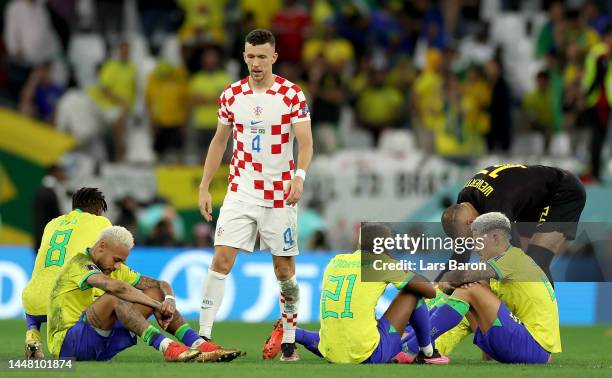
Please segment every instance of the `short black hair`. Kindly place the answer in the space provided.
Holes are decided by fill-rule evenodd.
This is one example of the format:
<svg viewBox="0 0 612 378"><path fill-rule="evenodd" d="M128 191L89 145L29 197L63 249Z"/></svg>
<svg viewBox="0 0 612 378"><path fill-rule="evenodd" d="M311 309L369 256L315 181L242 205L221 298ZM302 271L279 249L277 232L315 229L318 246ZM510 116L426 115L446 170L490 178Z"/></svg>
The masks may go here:
<svg viewBox="0 0 612 378"><path fill-rule="evenodd" d="M372 253L374 249L374 240L377 238L387 238L392 237L393 233L391 229L388 225L381 223L366 223L361 226L361 241L359 249L364 252L368 252Z"/></svg>
<svg viewBox="0 0 612 378"><path fill-rule="evenodd" d="M83 187L78 190L72 197L72 210L79 209L91 213L99 212L100 208L103 212L107 212L107 204L103 193L97 188Z"/></svg>
<svg viewBox="0 0 612 378"><path fill-rule="evenodd" d="M268 30L264 29L255 29L248 33L245 39L245 42L250 44L254 46L261 45L268 43L273 47L275 47L275 38L272 32Z"/></svg>

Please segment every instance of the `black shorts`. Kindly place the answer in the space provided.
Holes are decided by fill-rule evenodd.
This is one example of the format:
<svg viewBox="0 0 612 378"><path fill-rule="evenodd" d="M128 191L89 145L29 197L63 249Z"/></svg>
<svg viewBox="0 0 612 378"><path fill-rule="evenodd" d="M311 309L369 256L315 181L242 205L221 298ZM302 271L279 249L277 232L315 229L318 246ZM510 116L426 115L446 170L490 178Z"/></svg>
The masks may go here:
<svg viewBox="0 0 612 378"><path fill-rule="evenodd" d="M586 202L586 195L585 188L576 176L566 171L558 185L548 204L542 210L534 232L548 232L559 231L565 236L566 240L574 240L576 235L577 226Z"/></svg>

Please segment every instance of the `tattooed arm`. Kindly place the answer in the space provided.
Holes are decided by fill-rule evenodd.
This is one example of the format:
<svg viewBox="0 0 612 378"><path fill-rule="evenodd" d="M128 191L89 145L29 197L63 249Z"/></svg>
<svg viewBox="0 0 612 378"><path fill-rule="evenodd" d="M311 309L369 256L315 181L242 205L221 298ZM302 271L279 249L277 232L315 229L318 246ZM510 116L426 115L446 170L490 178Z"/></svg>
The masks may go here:
<svg viewBox="0 0 612 378"><path fill-rule="evenodd" d="M153 288L158 288L163 292L164 297L169 296L175 296L172 289L168 282L159 280L149 277L145 276L141 276L139 281L135 288L142 290Z"/></svg>
<svg viewBox="0 0 612 378"><path fill-rule="evenodd" d="M159 310L162 316L161 319L161 323L166 323L170 322L173 317L176 310L176 305L173 291L169 283L165 281L156 279L149 277L142 275L138 283L135 287L137 289L144 290L154 288L158 288L162 293L164 299Z"/></svg>
<svg viewBox="0 0 612 378"><path fill-rule="evenodd" d="M100 289L104 291L128 302L137 303L156 309L161 309L162 305L161 303L148 296L141 291L122 281L113 279L103 274L95 274L87 277L87 283L92 286Z"/></svg>

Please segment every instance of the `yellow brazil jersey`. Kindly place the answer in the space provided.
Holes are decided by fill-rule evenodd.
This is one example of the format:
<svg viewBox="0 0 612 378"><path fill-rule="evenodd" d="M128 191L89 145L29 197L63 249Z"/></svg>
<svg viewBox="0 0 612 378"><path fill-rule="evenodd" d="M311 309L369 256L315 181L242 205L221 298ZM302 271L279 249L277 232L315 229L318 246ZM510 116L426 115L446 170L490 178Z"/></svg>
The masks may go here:
<svg viewBox="0 0 612 378"><path fill-rule="evenodd" d="M490 285L492 290L508 308L525 326L532 336L543 348L552 353L561 353L561 343L559 327L559 320L557 303L554 291L544 272L536 265L534 261L521 250L515 247L510 247L508 251L501 255L486 261L496 271L497 279L490 279Z"/></svg>
<svg viewBox="0 0 612 378"><path fill-rule="evenodd" d="M91 86L88 90L90 95L98 105L104 108L114 107L114 105L103 93L101 87L105 87L115 96L124 101L131 106L133 106L136 98L136 88L137 70L134 64L111 59L104 64L100 71L98 79L98 84Z"/></svg>
<svg viewBox="0 0 612 378"><path fill-rule="evenodd" d="M375 316L375 306L390 282L362 282L361 277L361 251L350 254L340 254L335 256L326 267L323 277L321 300L321 317L320 340L318 347L322 355L329 361L336 363L360 363L367 359L377 347L380 339L377 327L377 320ZM403 288L415 274L402 272L403 281L392 283L399 289Z"/></svg>
<svg viewBox="0 0 612 378"><path fill-rule="evenodd" d="M49 349L53 356L58 357L67 331L78 322L81 315L94 301L97 295L103 294L97 289L95 293L93 289L86 281L93 274L104 274L94 263L88 253L81 253L71 259L60 273L52 288L49 299L47 336ZM135 285L140 278L140 274L131 270L123 264L120 269L112 273L110 277Z"/></svg>
<svg viewBox="0 0 612 378"><path fill-rule="evenodd" d="M187 71L181 67L175 67L164 61L160 61L154 71L148 77L145 95L147 104L151 114L152 120L156 126L163 127L180 127L187 121Z"/></svg>
<svg viewBox="0 0 612 378"><path fill-rule="evenodd" d="M189 94L204 97L212 100L209 104L195 106L193 115L196 128L215 129L217 125L217 116L218 106L217 102L218 96L227 86L231 80L230 76L223 70L219 70L212 72L199 72L192 76L189 85Z"/></svg>
<svg viewBox="0 0 612 378"><path fill-rule="evenodd" d="M81 253L94 244L103 229L112 226L111 222L103 216L97 216L77 209L52 220L46 225L36 259L31 279L22 293L22 301L26 313L32 315L47 315L47 306L50 290L62 267L77 254Z"/></svg>

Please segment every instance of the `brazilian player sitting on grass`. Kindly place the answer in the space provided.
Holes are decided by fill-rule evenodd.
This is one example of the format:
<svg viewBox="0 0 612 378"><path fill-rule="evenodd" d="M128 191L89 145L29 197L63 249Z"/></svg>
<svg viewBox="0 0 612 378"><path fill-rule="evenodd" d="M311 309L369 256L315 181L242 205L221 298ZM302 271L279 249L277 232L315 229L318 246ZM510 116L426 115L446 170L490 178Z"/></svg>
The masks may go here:
<svg viewBox="0 0 612 378"><path fill-rule="evenodd" d="M136 335L163 354L165 361L229 361L242 354L236 350L224 349L200 337L189 326L176 309L172 289L168 283L143 276L131 270L125 263L133 246L133 235L123 227L113 226L104 229L91 249L77 255L64 266L51 290L48 315L48 339L50 352L55 357L83 360L109 360L123 350L136 344ZM160 327L176 336L182 343L176 342L164 336L159 329L150 324L147 319L151 314L155 315ZM93 288L97 288L105 293L96 298Z"/></svg>
<svg viewBox="0 0 612 378"><path fill-rule="evenodd" d="M487 263L487 270L457 271L447 272L440 281L440 287L444 290L452 293L444 305L438 308L431 317L432 335L434 339L458 325L469 311L472 320L477 326L475 333L474 343L492 358L503 363L516 363L543 364L549 362L551 354L561 352L558 309L554 291L544 272L535 262L520 249L512 246L510 242L511 225L509 219L503 213L493 212L478 216L470 226L475 238L482 238L482 248L475 249L482 261Z"/></svg>
<svg viewBox="0 0 612 378"><path fill-rule="evenodd" d="M22 302L25 310L27 326L25 346L25 358L44 358L40 330L41 324L47 321L47 312L48 300L51 288L62 268L76 255L81 253L94 244L100 233L105 228L111 226L111 222L102 215L108 208L103 193L96 188L83 187L73 194L72 201L72 211L53 219L46 224L36 258L31 278L22 293Z"/></svg>
<svg viewBox="0 0 612 378"><path fill-rule="evenodd" d="M296 332L296 342L315 354L333 363L355 363L374 364L390 362L401 350L401 334L395 330L403 330L409 322L417 334L420 347L419 361L425 363L448 363L448 358L439 355L432 347L430 335L429 314L422 298L432 298L436 295L433 286L426 279L411 272L400 272L392 277L383 277L378 281L367 282L362 279L362 264L367 260L362 260L362 254L371 254L374 238L379 237L387 237L391 235L391 229L381 224L368 224L362 228L360 238L361 249L351 254L338 254L329 263L324 271L321 299L321 327L318 333L298 328ZM271 336L265 343L263 352L265 360L273 358L279 353L283 330L278 321ZM383 294L388 284L392 284L398 289L398 293L380 320L375 318L375 308L379 299ZM381 258L390 258L387 254Z"/></svg>

